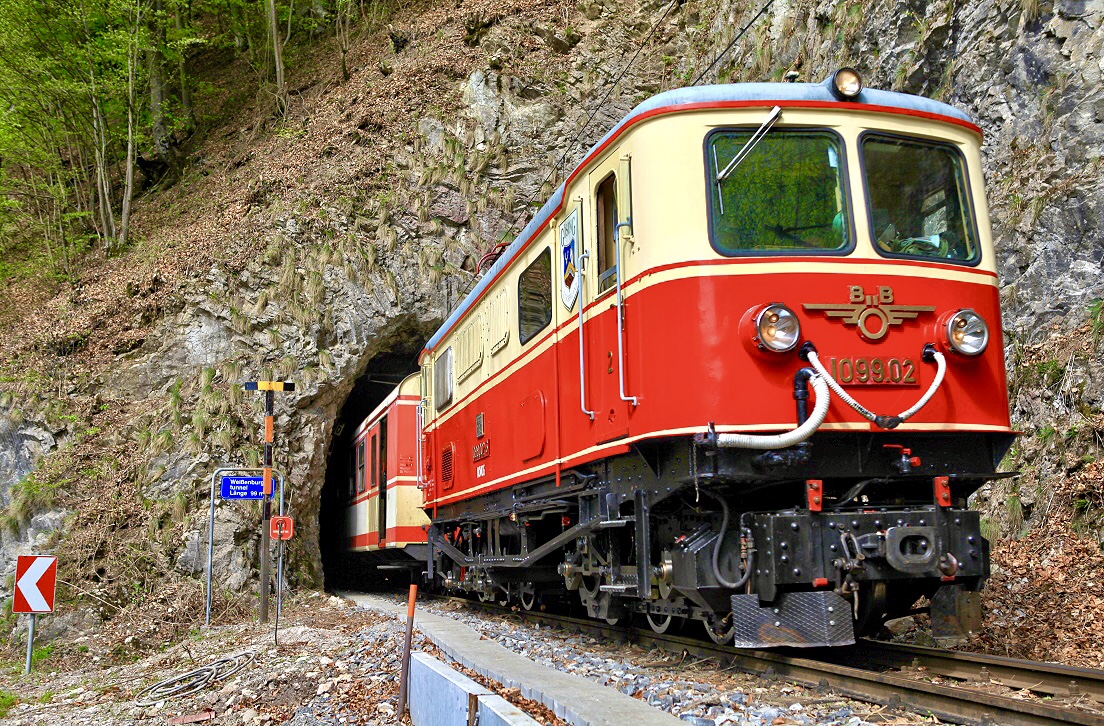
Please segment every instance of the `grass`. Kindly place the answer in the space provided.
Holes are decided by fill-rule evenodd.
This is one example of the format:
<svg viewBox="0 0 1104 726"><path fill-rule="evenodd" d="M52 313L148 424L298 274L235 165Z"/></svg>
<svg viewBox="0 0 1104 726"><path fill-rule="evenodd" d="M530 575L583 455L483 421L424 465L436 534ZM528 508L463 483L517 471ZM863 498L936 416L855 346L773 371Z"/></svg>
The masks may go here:
<svg viewBox="0 0 1104 726"><path fill-rule="evenodd" d="M1096 298L1090 302L1088 308L1091 327L1091 333L1094 343L1098 342L1104 331L1104 299L1100 298Z"/></svg>
<svg viewBox="0 0 1104 726"><path fill-rule="evenodd" d="M1024 516L1022 503L1018 494L1012 494L1007 499L1005 503L1008 522L1009 532L1014 536L1018 535L1022 528L1024 523Z"/></svg>
<svg viewBox="0 0 1104 726"><path fill-rule="evenodd" d="M7 716L12 706L19 702L19 698L14 694L7 691L0 690L0 718Z"/></svg>

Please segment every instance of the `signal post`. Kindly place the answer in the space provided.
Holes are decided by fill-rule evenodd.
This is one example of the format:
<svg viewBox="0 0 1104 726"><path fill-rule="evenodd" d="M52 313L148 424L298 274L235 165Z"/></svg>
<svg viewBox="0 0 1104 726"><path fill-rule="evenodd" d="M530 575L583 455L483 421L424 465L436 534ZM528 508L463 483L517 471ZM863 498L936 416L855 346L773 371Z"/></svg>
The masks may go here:
<svg viewBox="0 0 1104 726"><path fill-rule="evenodd" d="M271 501L273 468L274 418L274 392L279 391L290 392L295 390L294 383L277 381L256 381L244 383L244 389L265 391L265 415L263 469L263 487L261 537L262 542L260 564L260 623L268 623L269 598L270 538Z"/></svg>

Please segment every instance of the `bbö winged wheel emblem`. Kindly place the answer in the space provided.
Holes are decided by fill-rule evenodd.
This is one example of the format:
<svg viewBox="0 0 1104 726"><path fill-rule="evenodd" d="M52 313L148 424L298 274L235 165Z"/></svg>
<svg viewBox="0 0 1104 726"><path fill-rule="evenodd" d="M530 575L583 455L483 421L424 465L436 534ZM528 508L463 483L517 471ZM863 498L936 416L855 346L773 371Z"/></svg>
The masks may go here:
<svg viewBox="0 0 1104 726"><path fill-rule="evenodd" d="M935 306L895 305L892 288L885 286L879 286L874 294L867 294L862 286L852 285L849 289L849 304L804 304L805 311L821 311L829 318L841 319L845 325L856 325L861 336L869 340L879 340L887 334L891 326L903 324L907 320L915 319L922 313L934 312Z"/></svg>

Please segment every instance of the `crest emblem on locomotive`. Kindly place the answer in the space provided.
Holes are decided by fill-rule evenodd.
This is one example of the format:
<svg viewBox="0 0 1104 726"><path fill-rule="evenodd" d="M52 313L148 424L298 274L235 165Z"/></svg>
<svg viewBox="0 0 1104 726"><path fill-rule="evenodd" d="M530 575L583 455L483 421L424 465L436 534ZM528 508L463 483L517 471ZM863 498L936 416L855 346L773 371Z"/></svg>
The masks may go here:
<svg viewBox="0 0 1104 726"><path fill-rule="evenodd" d="M579 294L580 288L580 279L577 267L577 252L579 244L579 209L577 208L564 220L559 229L562 264L562 273L560 289L561 301L568 310L572 309Z"/></svg>
<svg viewBox="0 0 1104 726"><path fill-rule="evenodd" d="M890 286L879 286L874 294L866 293L861 285L851 285L849 289L849 304L806 304L802 306L808 311L823 311L826 317L841 319L845 325L856 325L860 334L869 340L879 340L887 334L891 326L903 324L907 320L914 320L922 313L934 312L935 306L903 305L894 304L894 293Z"/></svg>

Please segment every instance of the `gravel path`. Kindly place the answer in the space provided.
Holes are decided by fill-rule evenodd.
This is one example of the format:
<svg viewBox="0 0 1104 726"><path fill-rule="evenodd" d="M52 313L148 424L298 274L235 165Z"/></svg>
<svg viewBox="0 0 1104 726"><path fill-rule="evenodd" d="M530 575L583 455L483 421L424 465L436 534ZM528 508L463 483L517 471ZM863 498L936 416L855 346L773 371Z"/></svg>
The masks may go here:
<svg viewBox="0 0 1104 726"><path fill-rule="evenodd" d="M169 723L172 718L213 709L216 726L249 726L285 723L306 726L357 724L394 725L403 625L400 621L353 607L343 600L314 593L287 606L276 646L271 625L263 628L253 622L215 627L129 665L81 667L70 671L22 674L22 667L0 673L0 686L20 699L0 723L24 726L77 726ZM134 698L144 687L220 658L249 650L257 654L255 662L233 677L193 695L166 701L147 708L135 705ZM415 633L414 648L436 651L419 633Z"/></svg>

